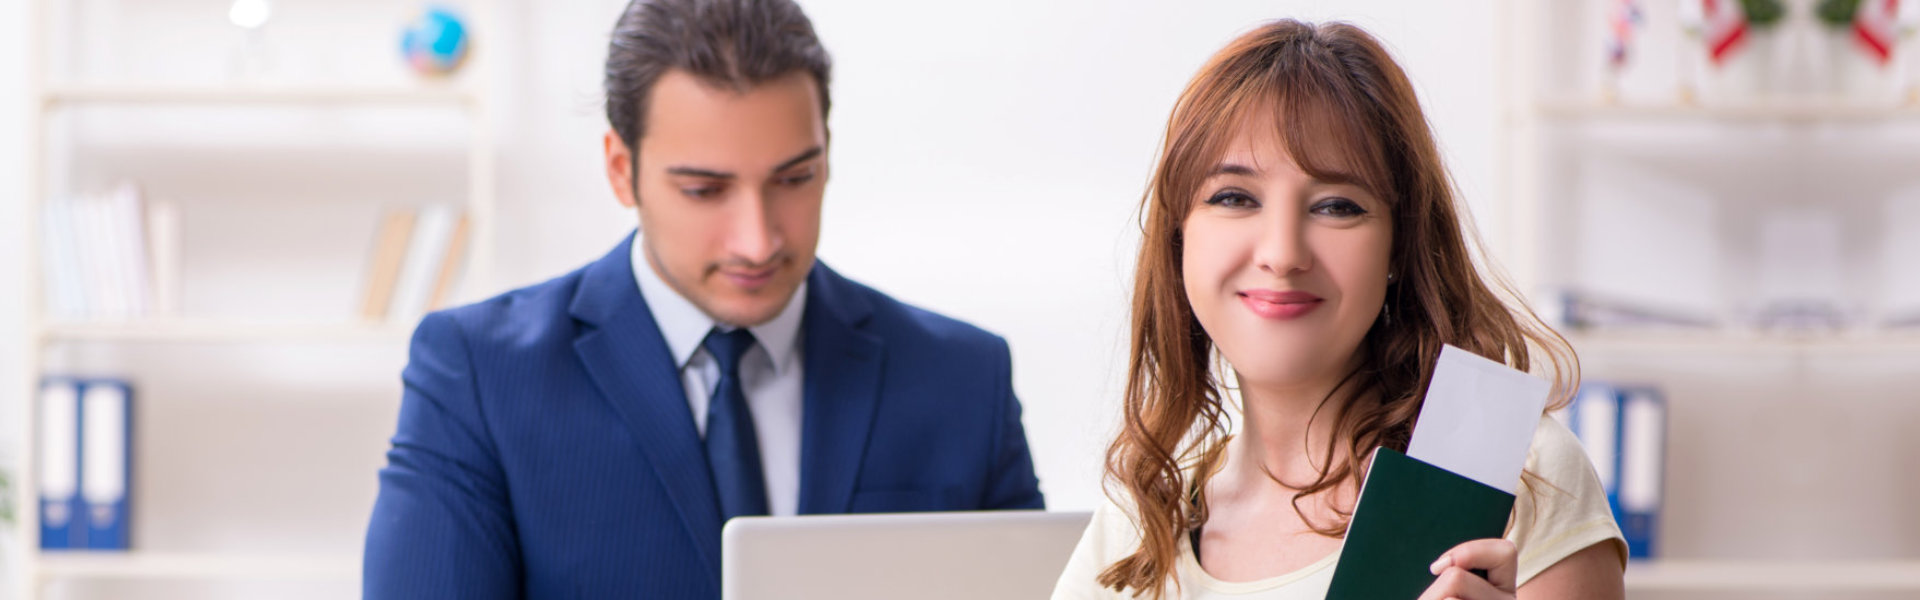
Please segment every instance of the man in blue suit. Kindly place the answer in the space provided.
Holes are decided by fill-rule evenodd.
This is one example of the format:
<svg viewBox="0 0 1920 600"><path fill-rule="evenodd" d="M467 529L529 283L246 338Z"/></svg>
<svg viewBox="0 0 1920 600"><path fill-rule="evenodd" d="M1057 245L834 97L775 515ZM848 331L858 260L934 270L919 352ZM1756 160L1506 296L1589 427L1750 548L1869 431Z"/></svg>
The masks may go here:
<svg viewBox="0 0 1920 600"><path fill-rule="evenodd" d="M827 174L828 58L805 15L789 0L633 0L615 27L607 67L606 168L616 196L639 213L639 233L580 270L479 303L427 316L414 334L400 416L368 534L363 581L366 598L717 598L722 525L731 517L747 515L1042 508L1011 379L1005 341L966 324L912 307L839 275L814 259Z"/></svg>

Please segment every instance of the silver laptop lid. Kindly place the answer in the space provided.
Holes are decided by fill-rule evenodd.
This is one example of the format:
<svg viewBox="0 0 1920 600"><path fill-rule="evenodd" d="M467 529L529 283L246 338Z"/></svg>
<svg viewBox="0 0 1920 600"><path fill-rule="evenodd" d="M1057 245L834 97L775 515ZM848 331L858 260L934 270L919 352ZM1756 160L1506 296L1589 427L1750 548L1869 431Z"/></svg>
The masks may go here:
<svg viewBox="0 0 1920 600"><path fill-rule="evenodd" d="M930 600L991 598L995 599L1047 598L1091 517L1087 512L990 511L978 512L735 518L723 530L722 600L869 600L911 598Z"/></svg>

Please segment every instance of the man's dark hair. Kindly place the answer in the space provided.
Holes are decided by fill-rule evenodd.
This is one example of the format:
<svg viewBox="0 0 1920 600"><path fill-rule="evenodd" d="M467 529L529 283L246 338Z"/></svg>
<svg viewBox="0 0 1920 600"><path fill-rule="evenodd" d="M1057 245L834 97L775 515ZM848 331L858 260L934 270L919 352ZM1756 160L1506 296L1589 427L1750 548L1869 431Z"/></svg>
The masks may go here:
<svg viewBox="0 0 1920 600"><path fill-rule="evenodd" d="M831 61L804 12L791 0L631 0L612 31L605 73L606 110L610 125L631 149L645 132L649 92L661 75L671 69L683 70L708 83L744 92L764 82L798 71L810 73L818 86L823 120L830 106L828 89Z"/></svg>

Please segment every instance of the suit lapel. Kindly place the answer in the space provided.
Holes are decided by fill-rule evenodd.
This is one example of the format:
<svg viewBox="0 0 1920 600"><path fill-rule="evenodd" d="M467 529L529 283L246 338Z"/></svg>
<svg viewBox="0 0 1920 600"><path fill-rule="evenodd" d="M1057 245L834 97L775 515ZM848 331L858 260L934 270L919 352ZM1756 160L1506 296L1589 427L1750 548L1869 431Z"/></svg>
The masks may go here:
<svg viewBox="0 0 1920 600"><path fill-rule="evenodd" d="M631 246L635 240L631 234L624 243L586 269L570 309L575 318L586 324L573 347L604 398L635 435L639 446L669 497L713 580L718 582L721 524L712 480L676 365L631 272Z"/></svg>
<svg viewBox="0 0 1920 600"><path fill-rule="evenodd" d="M885 345L880 338L861 330L872 310L853 285L818 261L810 274L803 323L805 353L801 479L798 511L803 514L842 513L848 509L877 408Z"/></svg>

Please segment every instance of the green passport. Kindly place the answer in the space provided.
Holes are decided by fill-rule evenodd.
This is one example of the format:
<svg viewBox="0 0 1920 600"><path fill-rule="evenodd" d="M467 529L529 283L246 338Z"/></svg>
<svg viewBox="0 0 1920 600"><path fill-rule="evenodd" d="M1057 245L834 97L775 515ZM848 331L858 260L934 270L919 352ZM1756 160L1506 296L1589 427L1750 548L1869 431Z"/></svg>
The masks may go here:
<svg viewBox="0 0 1920 600"><path fill-rule="evenodd" d="M1329 589L1328 600L1415 600L1436 578L1428 568L1442 553L1463 542L1475 539L1502 537L1516 498L1509 493L1386 448L1375 450Z"/></svg>

